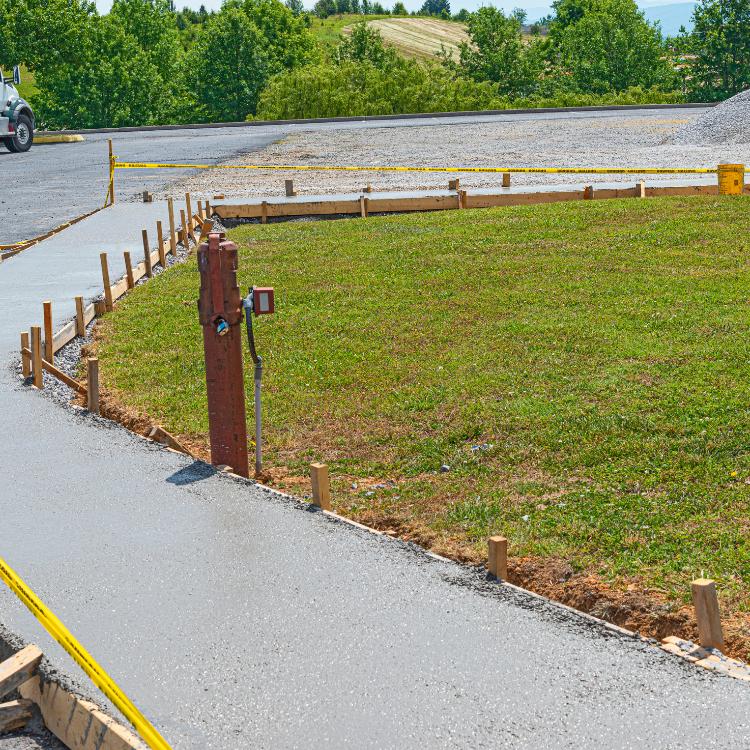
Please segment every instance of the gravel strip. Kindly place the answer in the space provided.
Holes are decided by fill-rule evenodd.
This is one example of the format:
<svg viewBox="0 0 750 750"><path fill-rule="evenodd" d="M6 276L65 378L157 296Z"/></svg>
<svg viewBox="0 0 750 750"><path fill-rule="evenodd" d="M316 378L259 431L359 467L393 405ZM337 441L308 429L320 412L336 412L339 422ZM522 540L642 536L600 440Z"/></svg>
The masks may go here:
<svg viewBox="0 0 750 750"><path fill-rule="evenodd" d="M750 145L685 145L672 142L676 132L697 117L678 110L668 114L660 112L569 119L555 118L401 127L300 130L261 151L254 151L226 163L232 164L469 166L626 167L714 167L722 161L750 162ZM204 170L171 184L158 198L177 197L187 190L197 198L212 198L214 193L225 193L227 201L240 196L284 196L284 179L293 177L298 194L325 194L358 191L369 182L375 190L421 190L447 187L448 178L460 177L463 188L499 188L501 175L464 173L312 172ZM513 174L513 185L585 184L609 182L634 183L642 178L636 175ZM671 175L646 175L642 177L649 183L676 179ZM686 176L689 182L715 181L715 176Z"/></svg>

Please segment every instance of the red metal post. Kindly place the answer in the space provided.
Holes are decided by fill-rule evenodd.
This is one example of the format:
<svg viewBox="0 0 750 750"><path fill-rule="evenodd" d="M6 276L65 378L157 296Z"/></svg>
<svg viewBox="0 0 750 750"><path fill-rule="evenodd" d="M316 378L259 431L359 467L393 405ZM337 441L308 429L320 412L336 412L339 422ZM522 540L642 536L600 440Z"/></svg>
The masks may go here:
<svg viewBox="0 0 750 750"><path fill-rule="evenodd" d="M207 243L202 243L198 251L198 264L201 278L200 295L198 303L200 322L203 329L211 451L211 460L214 465L229 465L236 474L249 477L247 435L240 321L243 314L240 290L237 281L237 250L235 244L225 240L225 233L210 233Z"/></svg>

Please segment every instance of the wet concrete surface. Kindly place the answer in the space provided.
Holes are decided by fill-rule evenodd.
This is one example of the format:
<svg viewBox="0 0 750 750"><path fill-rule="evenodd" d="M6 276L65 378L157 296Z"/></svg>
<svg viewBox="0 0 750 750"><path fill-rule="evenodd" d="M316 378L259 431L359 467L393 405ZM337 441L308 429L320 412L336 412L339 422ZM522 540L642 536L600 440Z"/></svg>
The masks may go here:
<svg viewBox="0 0 750 750"><path fill-rule="evenodd" d="M15 369L19 332L40 321L42 299L53 300L56 327L73 314L75 294L94 296L101 288L98 252L138 246L141 227L164 217L164 205L123 202L0 265L0 426L7 439L0 454L2 555L73 632L175 748L415 747L736 748L748 745L750 694L746 684L703 672L636 639L620 636L564 609L487 580L481 571L430 557L411 545L356 529L257 486L215 473L210 467L152 445L113 424L61 405L20 383ZM9 591L0 587L0 621L39 646L92 697L104 704L94 687Z"/></svg>

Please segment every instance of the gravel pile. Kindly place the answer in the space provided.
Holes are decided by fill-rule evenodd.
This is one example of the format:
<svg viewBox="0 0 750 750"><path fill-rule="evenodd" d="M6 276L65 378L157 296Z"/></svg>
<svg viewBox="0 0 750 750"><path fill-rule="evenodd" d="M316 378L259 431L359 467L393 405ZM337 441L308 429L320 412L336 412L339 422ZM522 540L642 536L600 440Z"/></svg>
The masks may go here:
<svg viewBox="0 0 750 750"><path fill-rule="evenodd" d="M750 143L750 89L736 95L694 119L681 127L675 134L672 143L679 145L691 145L700 146L746 144Z"/></svg>

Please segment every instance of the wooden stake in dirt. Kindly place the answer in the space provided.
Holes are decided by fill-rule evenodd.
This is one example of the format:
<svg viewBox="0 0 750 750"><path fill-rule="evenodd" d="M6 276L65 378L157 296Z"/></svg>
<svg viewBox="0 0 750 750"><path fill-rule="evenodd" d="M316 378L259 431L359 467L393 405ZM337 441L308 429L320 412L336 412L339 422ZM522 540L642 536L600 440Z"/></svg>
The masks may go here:
<svg viewBox="0 0 750 750"><path fill-rule="evenodd" d="M98 358L94 357L89 357L87 361L87 407L89 411L96 414L100 414L99 389L99 375Z"/></svg>
<svg viewBox="0 0 750 750"><path fill-rule="evenodd" d="M54 336L53 332L52 313L52 305L51 301L43 301L43 308L44 342L44 358L52 364L54 355L53 348L53 340Z"/></svg>
<svg viewBox="0 0 750 750"><path fill-rule="evenodd" d="M641 198L646 198L646 190L645 181L640 181L636 187L636 197Z"/></svg>
<svg viewBox="0 0 750 750"><path fill-rule="evenodd" d="M170 250L173 256L177 256L175 229L175 220L173 199L169 197L168 202L169 228L170 232Z"/></svg>
<svg viewBox="0 0 750 750"><path fill-rule="evenodd" d="M183 226L187 226L187 230L194 244L196 243L195 237L193 232L192 221L192 217L191 198L190 193L185 193L186 211L186 216L188 217L188 221L187 225L183 224Z"/></svg>
<svg viewBox="0 0 750 750"><path fill-rule="evenodd" d="M700 645L705 648L713 648L723 651L724 647L723 635L716 589L714 581L707 579L697 579L692 582L691 588L699 634Z"/></svg>
<svg viewBox="0 0 750 750"><path fill-rule="evenodd" d="M263 201L261 205L261 223L266 225L268 218L268 205L267 201Z"/></svg>
<svg viewBox="0 0 750 750"><path fill-rule="evenodd" d="M145 268L145 275L150 278L153 276L153 272L151 258L151 254L147 231L146 229L142 229L142 238L144 254Z"/></svg>
<svg viewBox="0 0 750 750"><path fill-rule="evenodd" d="M80 337L85 336L85 324L84 313L83 296L75 296L76 316L76 335Z"/></svg>
<svg viewBox="0 0 750 750"><path fill-rule="evenodd" d="M157 221L157 237L158 245L157 245L160 262L162 268L166 268L166 253L164 245L164 241L162 223L161 221Z"/></svg>
<svg viewBox="0 0 750 750"><path fill-rule="evenodd" d="M205 216L204 218L203 201L198 199L197 204L197 213L199 220L201 224L203 223Z"/></svg>
<svg viewBox="0 0 750 750"><path fill-rule="evenodd" d="M43 373L42 362L41 339L41 328L38 326L31 326L31 345L32 359L33 385L39 389L43 389Z"/></svg>
<svg viewBox="0 0 750 750"><path fill-rule="evenodd" d="M511 185L511 173L503 173L502 178L502 187L505 188L509 188Z"/></svg>
<svg viewBox="0 0 750 750"><path fill-rule="evenodd" d="M112 312L113 308L113 302L108 265L107 253L102 252L100 256L105 304L105 308L107 312ZM48 358L47 361L51 361Z"/></svg>
<svg viewBox="0 0 750 750"><path fill-rule="evenodd" d="M35 672L42 658L42 651L36 645L29 645L0 663L0 698L10 693L29 679Z"/></svg>
<svg viewBox="0 0 750 750"><path fill-rule="evenodd" d="M313 504L324 510L331 511L330 496L330 482L327 464L321 463L314 463L310 465L311 471L311 480L312 486Z"/></svg>
<svg viewBox="0 0 750 750"><path fill-rule="evenodd" d="M507 580L507 539L500 536L494 536L489 538L488 545L488 568L491 575L501 580Z"/></svg>
<svg viewBox="0 0 750 750"><path fill-rule="evenodd" d="M32 700L20 699L4 703L0 703L0 734L21 729L25 726L27 722L32 716Z"/></svg>
<svg viewBox="0 0 750 750"><path fill-rule="evenodd" d="M185 249L189 252L190 247L188 237L187 222L185 217L185 213L184 209L180 209L181 229L181 237L182 243Z"/></svg>
<svg viewBox="0 0 750 750"><path fill-rule="evenodd" d="M124 251L123 255L126 274L126 281L128 289L133 289L135 285L131 257L129 251Z"/></svg>
<svg viewBox="0 0 750 750"><path fill-rule="evenodd" d="M458 191L460 188L460 178L455 178L457 179L453 179L449 180L448 185L448 190L451 191Z"/></svg>
<svg viewBox="0 0 750 750"><path fill-rule="evenodd" d="M468 206L468 196L466 190L460 190L459 195L459 202L460 208L466 209Z"/></svg>
<svg viewBox="0 0 750 750"><path fill-rule="evenodd" d="M205 213L206 219L210 219L212 215L212 211L208 200L206 200L205 203Z"/></svg>
<svg viewBox="0 0 750 750"><path fill-rule="evenodd" d="M22 375L25 380L31 376L31 357L23 351L26 349L30 350L30 338L28 332L23 332L20 334L21 348Z"/></svg>
<svg viewBox="0 0 750 750"><path fill-rule="evenodd" d="M584 188L584 194L583 196L585 200L593 200L594 198L594 189L593 185L589 185Z"/></svg>
<svg viewBox="0 0 750 750"><path fill-rule="evenodd" d="M369 200L362 194L359 199L360 205L360 214L361 218L368 218L368 208Z"/></svg>
<svg viewBox="0 0 750 750"><path fill-rule="evenodd" d="M294 188L293 180L287 179L285 182L285 193L286 197L296 197L297 193Z"/></svg>

